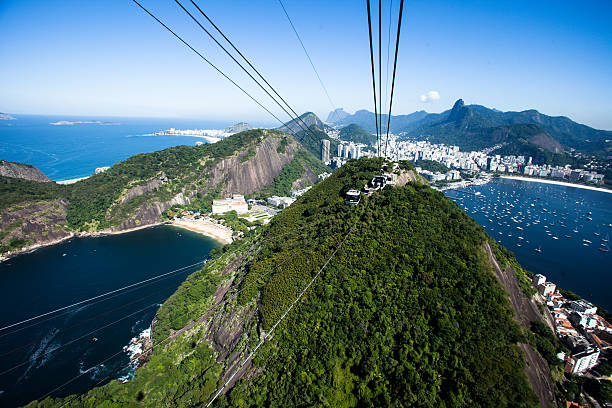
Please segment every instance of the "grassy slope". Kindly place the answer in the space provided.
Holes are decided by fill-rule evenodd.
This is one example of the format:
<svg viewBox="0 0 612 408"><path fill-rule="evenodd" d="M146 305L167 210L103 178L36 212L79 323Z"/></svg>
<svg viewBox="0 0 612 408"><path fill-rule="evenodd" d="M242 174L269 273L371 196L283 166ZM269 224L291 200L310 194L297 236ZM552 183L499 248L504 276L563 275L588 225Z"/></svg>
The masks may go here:
<svg viewBox="0 0 612 408"><path fill-rule="evenodd" d="M354 206L345 205L342 194L350 188L362 186L381 166L374 159L349 162L325 182L320 183L275 219L264 233L260 251L237 271L238 304L229 302L226 311L260 303L258 319L262 329L268 330L344 238L346 242L310 290L255 357L254 366L260 374L238 383L231 392L219 400L217 406L292 406L301 405L348 406L473 406L518 407L538 405L523 373L523 358L515 344L522 334L512 319L507 299L481 249L487 237L484 231L447 198L426 186L414 185L386 190ZM214 363L214 355L206 342L201 342L206 325L197 325L166 350L157 347L149 364L138 372L137 379L125 385L113 382L74 402L73 406L202 406L211 396L224 363ZM198 319L211 301L212 285L233 252L228 252L187 281L162 307L155 335L159 341L170 328L177 329L190 319ZM256 329L251 325L250 338L240 342L252 346L258 341ZM43 406L61 406L61 401L47 401Z"/></svg>

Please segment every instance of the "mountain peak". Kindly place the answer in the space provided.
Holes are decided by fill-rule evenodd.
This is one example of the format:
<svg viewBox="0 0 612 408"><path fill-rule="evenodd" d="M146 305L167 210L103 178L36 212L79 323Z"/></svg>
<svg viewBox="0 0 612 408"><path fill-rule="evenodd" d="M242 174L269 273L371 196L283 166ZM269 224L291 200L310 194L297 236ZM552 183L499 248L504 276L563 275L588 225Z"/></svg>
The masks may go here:
<svg viewBox="0 0 612 408"><path fill-rule="evenodd" d="M312 112L307 112L301 115L300 115L298 119L294 119L286 123L277 129L283 132L295 134L305 130L304 127L309 128L315 126L322 130L323 124L316 114Z"/></svg>
<svg viewBox="0 0 612 408"><path fill-rule="evenodd" d="M227 133L233 134L248 130L252 130L253 129L251 125L245 122L241 122L231 126L224 130Z"/></svg>
<svg viewBox="0 0 612 408"><path fill-rule="evenodd" d="M452 110L451 110L447 120L449 122L460 122L464 120L469 113L465 106L463 99L458 99L453 106Z"/></svg>
<svg viewBox="0 0 612 408"><path fill-rule="evenodd" d="M453 106L452 111L456 112L457 111L465 106L463 99L458 99Z"/></svg>
<svg viewBox="0 0 612 408"><path fill-rule="evenodd" d="M349 116L351 116L342 108L338 108L331 112L330 112L327 118L326 122L329 123L334 123L340 121L345 118Z"/></svg>

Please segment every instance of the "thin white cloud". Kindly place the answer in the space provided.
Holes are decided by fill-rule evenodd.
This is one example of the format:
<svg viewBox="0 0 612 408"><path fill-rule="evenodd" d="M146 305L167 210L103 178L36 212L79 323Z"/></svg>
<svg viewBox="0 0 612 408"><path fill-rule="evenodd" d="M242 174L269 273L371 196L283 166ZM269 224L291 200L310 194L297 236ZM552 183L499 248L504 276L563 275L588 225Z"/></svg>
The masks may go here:
<svg viewBox="0 0 612 408"><path fill-rule="evenodd" d="M438 91L431 90L425 94L422 94L420 97L421 102L426 103L438 100L440 99L440 96Z"/></svg>

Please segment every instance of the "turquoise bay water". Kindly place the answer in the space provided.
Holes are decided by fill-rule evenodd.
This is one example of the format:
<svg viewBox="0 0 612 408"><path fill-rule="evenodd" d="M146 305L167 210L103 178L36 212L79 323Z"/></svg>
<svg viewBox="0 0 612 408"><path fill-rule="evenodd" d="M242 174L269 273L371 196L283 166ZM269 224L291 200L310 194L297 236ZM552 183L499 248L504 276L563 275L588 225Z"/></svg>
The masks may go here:
<svg viewBox="0 0 612 408"><path fill-rule="evenodd" d="M119 370L130 361L122 349L131 339L149 326L157 309L176 289L184 279L199 267L192 267L153 282L92 303L71 308L52 319L45 318L0 332L0 373L10 370L0 376L0 407L22 405L43 395L79 375L77 379L51 394L61 396L77 392L84 392L99 382L105 383L127 373L129 368ZM13 258L0 264L0 328L16 322L201 261L219 244L208 238L193 232L169 226L159 226L120 235L75 239ZM116 353L102 368L97 364Z"/></svg>
<svg viewBox="0 0 612 408"><path fill-rule="evenodd" d="M217 121L177 119L121 118L16 115L17 120L8 121L0 120L0 159L30 164L34 165L50 178L57 181L92 175L96 167L110 166L138 153L155 151L178 145L194 145L196 141L207 142L202 138L179 136L141 136L174 127L178 129L223 129L239 121ZM119 123L115 125L81 124L56 126L49 124L60 120L77 121L88 121L95 120L103 122Z"/></svg>
<svg viewBox="0 0 612 408"><path fill-rule="evenodd" d="M570 187L506 179L501 179L482 186L472 186L463 190L482 193L477 196L450 190L444 193L455 201L493 237L512 252L523 267L535 273L541 273L562 288L570 290L612 312L612 252L601 252L599 248L609 247L612 234L612 194Z"/></svg>

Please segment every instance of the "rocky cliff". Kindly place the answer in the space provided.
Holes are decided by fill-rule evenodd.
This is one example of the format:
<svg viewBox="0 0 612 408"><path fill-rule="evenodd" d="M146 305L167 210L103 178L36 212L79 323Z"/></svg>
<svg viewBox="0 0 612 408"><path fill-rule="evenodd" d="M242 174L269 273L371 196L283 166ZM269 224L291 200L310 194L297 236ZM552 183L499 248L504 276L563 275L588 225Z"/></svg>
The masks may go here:
<svg viewBox="0 0 612 408"><path fill-rule="evenodd" d="M161 199L157 193L164 184L171 183L165 176L159 176L149 181L143 185L131 188L125 195L121 204L140 198L143 203L132 211L114 230L123 230L158 223L164 211L176 205L186 205L191 203L193 198L210 195L214 191L220 196L228 196L234 193L249 195L259 192L267 186L271 185L285 167L294 161L297 152L305 152L304 148L292 137L273 131L261 131L263 136L260 140L247 146L229 157L221 159L197 174L189 183L185 183L178 192L168 200ZM306 166L302 170L300 186L314 184L317 180L317 175L310 167ZM282 143L284 148L280 149Z"/></svg>
<svg viewBox="0 0 612 408"><path fill-rule="evenodd" d="M2 161L3 176L0 184L2 216L1 224L2 252L26 249L32 246L54 242L75 233L100 233L125 230L159 223L163 213L171 207L188 205L209 210L213 198L236 193L247 195L258 193L268 186L277 186L271 192L294 185L301 187L317 182L317 175L327 168L308 152L291 136L278 131L258 129L241 132L216 143L193 147L181 146L158 152L136 155L102 173L68 186L41 182L49 180L34 167ZM15 180L16 176L36 181Z"/></svg>
<svg viewBox="0 0 612 408"><path fill-rule="evenodd" d="M42 182L50 182L51 180L35 167L27 164L18 163L2 160L0 160L0 176L10 177Z"/></svg>
<svg viewBox="0 0 612 408"><path fill-rule="evenodd" d="M52 201L45 201L26 203L3 210L0 216L0 256L18 252L24 249L29 250L37 246L58 242L72 236L72 232L67 228L66 217L67 202L63 200L54 200Z"/></svg>

